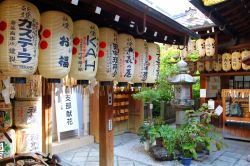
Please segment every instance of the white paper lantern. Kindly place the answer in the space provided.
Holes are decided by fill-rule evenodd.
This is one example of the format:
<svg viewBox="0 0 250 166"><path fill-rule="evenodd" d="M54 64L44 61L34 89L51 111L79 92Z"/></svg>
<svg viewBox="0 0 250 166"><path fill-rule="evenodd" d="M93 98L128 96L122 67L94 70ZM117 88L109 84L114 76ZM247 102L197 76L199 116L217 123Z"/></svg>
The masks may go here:
<svg viewBox="0 0 250 166"><path fill-rule="evenodd" d="M70 69L71 65L72 55L72 46L73 24L72 19L66 14L62 12L56 11L48 11L41 14L41 22L42 28L41 33L41 37L39 53L39 62L38 66L39 72L43 77L52 79L61 78L65 77L68 73Z"/></svg>
<svg viewBox="0 0 250 166"><path fill-rule="evenodd" d="M240 70L242 65L241 64L242 56L240 52L233 52L232 55L232 68L235 72L236 71Z"/></svg>
<svg viewBox="0 0 250 166"><path fill-rule="evenodd" d="M228 53L224 53L222 56L222 70L225 71L230 71L232 66L231 64L232 56L232 55Z"/></svg>
<svg viewBox="0 0 250 166"><path fill-rule="evenodd" d="M215 56L215 61L213 61L213 67L214 71L218 72L222 70L222 56L218 54L218 55Z"/></svg>
<svg viewBox="0 0 250 166"><path fill-rule="evenodd" d="M30 153L41 152L42 150L42 140L41 129L32 128L29 128L25 129L17 129L16 132L16 145L17 143L16 149L16 153L19 154Z"/></svg>
<svg viewBox="0 0 250 166"><path fill-rule="evenodd" d="M207 60L206 62L205 60L205 69L207 72L211 72L213 69L213 65L212 61Z"/></svg>
<svg viewBox="0 0 250 166"><path fill-rule="evenodd" d="M203 72L205 70L205 66L204 62L198 61L197 62L197 69L199 72Z"/></svg>
<svg viewBox="0 0 250 166"><path fill-rule="evenodd" d="M97 55L99 44L99 31L97 25L89 21L85 20L74 21L74 36L73 45L74 43L73 52L73 56L71 69L69 75L74 78L78 80L94 80L97 72L98 64L98 55Z"/></svg>
<svg viewBox="0 0 250 166"><path fill-rule="evenodd" d="M15 110L14 108L15 116L15 126L23 128L28 128L37 126L37 128L42 128L42 120L41 105L41 101L39 100L37 101L15 101Z"/></svg>
<svg viewBox="0 0 250 166"><path fill-rule="evenodd" d="M0 3L0 71L5 75L13 77L25 77L33 74L37 70L38 56L38 44L39 40L38 31L40 27L40 14L38 9L32 4L26 1L22 0L6 0Z"/></svg>
<svg viewBox="0 0 250 166"><path fill-rule="evenodd" d="M132 82L135 83L142 83L146 81L148 73L148 47L147 42L142 39L135 39L135 73Z"/></svg>
<svg viewBox="0 0 250 166"><path fill-rule="evenodd" d="M206 56L213 56L215 53L215 40L214 39L209 37L209 39L208 37L205 41L205 44Z"/></svg>
<svg viewBox="0 0 250 166"><path fill-rule="evenodd" d="M148 43L148 60L149 64L148 69L148 76L146 82L147 83L155 83L157 80L159 75L160 65L160 48L158 44L152 43Z"/></svg>
<svg viewBox="0 0 250 166"><path fill-rule="evenodd" d="M188 42L188 52L189 54L193 54L196 49L196 41L195 40L191 40L191 38Z"/></svg>
<svg viewBox="0 0 250 166"><path fill-rule="evenodd" d="M196 42L196 48L200 57L204 57L206 52L205 47L205 40L203 39L198 39Z"/></svg>
<svg viewBox="0 0 250 166"><path fill-rule="evenodd" d="M115 78L117 74L118 70L118 35L116 31L112 29L108 28L100 28L99 31L100 41L99 45L98 64L98 68L96 77L98 81L113 81Z"/></svg>
<svg viewBox="0 0 250 166"><path fill-rule="evenodd" d="M1 159L3 158L7 158L12 157L15 155L16 149L16 139L15 130L13 129L11 129L6 132L8 134L12 141L12 143L10 143L10 142L2 132L0 132L0 143L2 143L3 147L4 148L0 150L2 150L1 153L2 154Z"/></svg>
<svg viewBox="0 0 250 166"><path fill-rule="evenodd" d="M127 82L132 81L132 80L134 76L135 64L134 65L135 59L135 40L133 37L133 36L126 34L119 34L118 37L118 49L119 47L118 62L119 67L118 70L118 74L116 78L117 81L120 82Z"/></svg>
<svg viewBox="0 0 250 166"><path fill-rule="evenodd" d="M250 51L246 50L244 51L242 51L242 59L246 58L246 57L250 58ZM250 70L250 65L245 65L247 64L242 63L242 69L245 70Z"/></svg>

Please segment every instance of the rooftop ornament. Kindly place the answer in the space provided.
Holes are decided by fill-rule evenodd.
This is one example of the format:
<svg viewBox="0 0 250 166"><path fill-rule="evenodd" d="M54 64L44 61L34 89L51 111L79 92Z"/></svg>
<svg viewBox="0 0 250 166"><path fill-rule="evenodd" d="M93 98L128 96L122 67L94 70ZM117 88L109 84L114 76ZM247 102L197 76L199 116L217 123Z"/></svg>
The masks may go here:
<svg viewBox="0 0 250 166"><path fill-rule="evenodd" d="M190 92L191 88L190 87L192 84L196 82L194 78L191 75L187 74L188 68L187 64L182 58L177 64L177 65L179 69L179 74L176 75L172 77L168 77L167 80L171 83L175 85L175 99L172 100L171 103L172 108L176 110L176 125L179 126L186 123L187 119L185 111L193 107L194 103L194 102L191 97Z"/></svg>

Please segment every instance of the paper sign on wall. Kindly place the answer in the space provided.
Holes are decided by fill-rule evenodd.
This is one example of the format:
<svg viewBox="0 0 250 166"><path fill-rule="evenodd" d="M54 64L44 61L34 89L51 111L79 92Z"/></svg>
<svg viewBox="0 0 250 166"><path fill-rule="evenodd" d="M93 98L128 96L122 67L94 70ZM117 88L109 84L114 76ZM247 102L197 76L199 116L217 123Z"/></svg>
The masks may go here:
<svg viewBox="0 0 250 166"><path fill-rule="evenodd" d="M220 116L223 111L223 107L219 105L215 110L215 114L218 116Z"/></svg>
<svg viewBox="0 0 250 166"><path fill-rule="evenodd" d="M200 98L206 98L206 89L200 89Z"/></svg>
<svg viewBox="0 0 250 166"><path fill-rule="evenodd" d="M214 109L215 105L215 104L214 100L210 99L208 101L208 109Z"/></svg>
<svg viewBox="0 0 250 166"><path fill-rule="evenodd" d="M77 106L77 102L76 95L74 91L70 92L65 88L64 87L63 92L61 95L61 101L57 99L59 98L57 97L55 97L56 112L57 126L57 130L58 132L62 132L79 129L79 124Z"/></svg>

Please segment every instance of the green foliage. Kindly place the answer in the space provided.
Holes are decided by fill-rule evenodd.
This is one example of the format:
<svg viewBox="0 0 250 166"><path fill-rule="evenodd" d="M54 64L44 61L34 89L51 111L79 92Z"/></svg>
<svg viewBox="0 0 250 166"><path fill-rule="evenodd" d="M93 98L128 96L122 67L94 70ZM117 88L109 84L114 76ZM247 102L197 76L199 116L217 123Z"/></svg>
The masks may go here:
<svg viewBox="0 0 250 166"><path fill-rule="evenodd" d="M199 99L200 97L200 77L195 77L197 81L196 82L196 83L192 85L192 87L193 99Z"/></svg>
<svg viewBox="0 0 250 166"><path fill-rule="evenodd" d="M198 51L196 50L192 53L194 54L188 54L186 58L186 59L190 60L194 62L198 61L199 57Z"/></svg>
<svg viewBox="0 0 250 166"><path fill-rule="evenodd" d="M140 138L140 143L144 143L145 141L150 139L149 135L149 131L152 125L148 123L145 123L139 128L138 133L137 133Z"/></svg>

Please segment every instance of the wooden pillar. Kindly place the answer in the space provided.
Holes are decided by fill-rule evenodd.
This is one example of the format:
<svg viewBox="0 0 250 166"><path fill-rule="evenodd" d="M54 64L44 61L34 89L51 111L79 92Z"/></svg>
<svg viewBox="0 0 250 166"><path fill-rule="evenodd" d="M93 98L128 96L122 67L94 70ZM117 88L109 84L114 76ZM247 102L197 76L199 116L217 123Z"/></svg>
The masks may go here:
<svg viewBox="0 0 250 166"><path fill-rule="evenodd" d="M113 114L112 109L113 109L112 105L113 101L113 93L112 85L113 86L112 84L107 86L100 86L100 89L99 96L100 94L99 101L99 143L100 148L99 152L100 162L100 166L113 166L114 164L114 148L113 141L114 143L113 124Z"/></svg>

